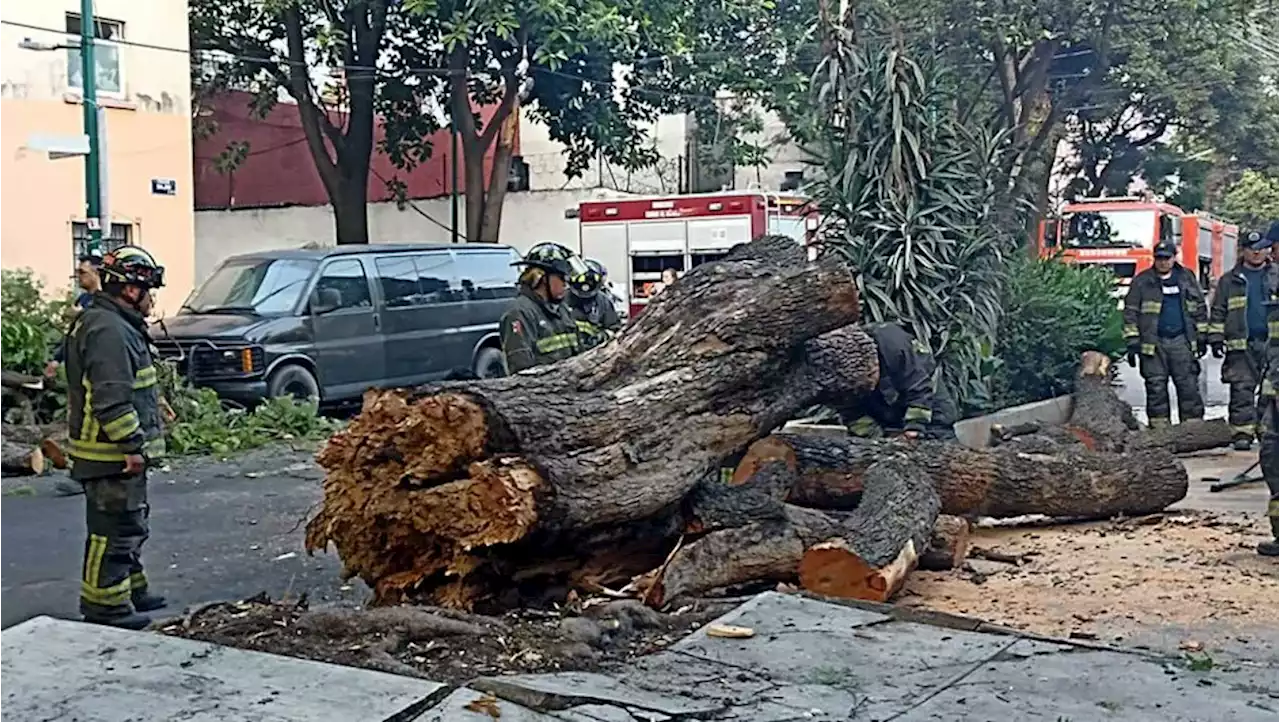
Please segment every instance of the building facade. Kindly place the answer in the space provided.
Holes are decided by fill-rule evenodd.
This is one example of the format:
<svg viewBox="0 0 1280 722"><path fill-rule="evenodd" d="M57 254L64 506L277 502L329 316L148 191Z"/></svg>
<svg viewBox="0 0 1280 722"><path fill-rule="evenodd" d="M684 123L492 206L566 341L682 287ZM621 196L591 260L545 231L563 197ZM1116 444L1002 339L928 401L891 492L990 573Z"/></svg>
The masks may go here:
<svg viewBox="0 0 1280 722"><path fill-rule="evenodd" d="M189 38L186 0L95 0L97 94L102 107L101 128L106 223L102 228L106 249L129 242L149 249L166 268L167 287L156 296L161 312L175 312L194 283L194 233ZM5 269L30 268L53 290L67 288L77 255L87 238L83 156L51 157L47 148L83 134L79 44L80 20L78 0L55 0L39 3L6 3L0 31L0 226L0 263Z"/></svg>

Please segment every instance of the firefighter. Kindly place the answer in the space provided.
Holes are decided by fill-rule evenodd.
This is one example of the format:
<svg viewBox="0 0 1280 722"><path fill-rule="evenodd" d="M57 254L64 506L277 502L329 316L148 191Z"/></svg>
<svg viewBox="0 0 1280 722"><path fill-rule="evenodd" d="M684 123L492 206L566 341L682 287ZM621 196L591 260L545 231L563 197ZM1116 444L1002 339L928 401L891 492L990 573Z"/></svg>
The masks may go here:
<svg viewBox="0 0 1280 722"><path fill-rule="evenodd" d="M612 333L618 330L622 324L612 300L604 289L608 271L597 261L589 259L585 261L586 270L570 279L569 299L571 312L575 320L579 336L579 342L584 350L595 347L607 341Z"/></svg>
<svg viewBox="0 0 1280 722"><path fill-rule="evenodd" d="M153 307L152 291L163 286L164 270L145 249L126 245L105 255L99 269L103 289L94 295L93 301L75 320L67 338L68 423L72 476L85 487L87 533L79 608L86 621L134 629L144 628L151 621L144 613L166 606L164 598L151 593L139 554L148 537L147 466L158 454L163 437L156 368L153 364L145 319Z"/></svg>
<svg viewBox="0 0 1280 722"><path fill-rule="evenodd" d="M1258 545L1258 553L1268 557L1280 557L1280 412L1277 408L1276 388L1280 388L1280 343L1273 341L1267 344L1267 364L1262 376L1262 387L1257 397L1261 412L1258 418L1258 458L1270 497L1267 502L1267 521L1271 523L1271 539ZM1280 265L1272 264L1266 275L1267 328L1280 328ZM1272 243L1272 249L1280 247L1280 243ZM1277 230L1275 223L1270 229Z"/></svg>
<svg viewBox="0 0 1280 722"><path fill-rule="evenodd" d="M1277 268L1271 261L1271 247L1275 244L1261 232L1250 232L1242 237L1239 263L1219 279L1211 308L1208 340L1214 357L1223 358L1222 381L1230 388L1228 420L1232 428L1234 449L1248 451L1256 432L1256 395L1266 361L1267 348L1277 342L1276 319L1268 314L1277 295Z"/></svg>
<svg viewBox="0 0 1280 722"><path fill-rule="evenodd" d="M86 252L80 256L76 271L76 281L81 291L78 295L72 308L73 313L78 313L89 306L95 293L101 290L101 284L98 270L102 260L102 253L96 249ZM46 377L53 378L56 374L57 369L65 360L65 338L55 351L54 358L46 364L45 373Z"/></svg>
<svg viewBox="0 0 1280 722"><path fill-rule="evenodd" d="M1208 318L1204 297L1195 275L1176 262L1177 246L1170 241L1160 241L1153 250L1154 265L1133 279L1124 304L1124 336L1128 345L1128 363L1138 367L1145 382L1148 420L1152 429L1168 426L1170 422L1170 406L1168 383L1171 378L1176 389L1180 421L1201 419L1205 411L1199 388L1200 359L1207 351Z"/></svg>
<svg viewBox="0 0 1280 722"><path fill-rule="evenodd" d="M952 426L955 413L944 391L934 389L932 378L936 365L927 347L911 335L904 326L897 323L876 323L865 328L876 344L880 373L877 389L839 410L841 420L856 437L873 438L900 431L906 437L950 438L955 435Z"/></svg>
<svg viewBox="0 0 1280 722"><path fill-rule="evenodd" d="M508 371L512 373L571 357L581 350L576 323L564 299L568 288L568 280L584 273L588 268L572 251L556 243L539 243L530 249L524 258L512 265L524 266L519 278L519 294L501 320L501 340Z"/></svg>

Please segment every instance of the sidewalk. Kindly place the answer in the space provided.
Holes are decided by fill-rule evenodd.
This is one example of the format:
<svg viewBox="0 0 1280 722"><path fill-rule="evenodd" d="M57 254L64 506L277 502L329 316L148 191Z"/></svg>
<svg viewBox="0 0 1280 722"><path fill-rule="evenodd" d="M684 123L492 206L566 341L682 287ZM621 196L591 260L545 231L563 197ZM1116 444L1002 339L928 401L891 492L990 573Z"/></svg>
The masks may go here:
<svg viewBox="0 0 1280 722"><path fill-rule="evenodd" d="M649 720L737 720L757 722L810 719L903 721L948 720L1090 721L1275 720L1278 694L1275 665L1215 664L1196 672L1183 660L1095 645L1017 636L972 620L866 605L848 606L766 592L717 620L755 630L750 639L708 637L706 626L668 649L609 674L573 672L481 678L457 688L422 680L226 648L156 634L127 632L40 617L7 630L3 637L4 710L8 719L158 722L162 720L293 722L321 720L391 722L468 720L614 722Z"/></svg>

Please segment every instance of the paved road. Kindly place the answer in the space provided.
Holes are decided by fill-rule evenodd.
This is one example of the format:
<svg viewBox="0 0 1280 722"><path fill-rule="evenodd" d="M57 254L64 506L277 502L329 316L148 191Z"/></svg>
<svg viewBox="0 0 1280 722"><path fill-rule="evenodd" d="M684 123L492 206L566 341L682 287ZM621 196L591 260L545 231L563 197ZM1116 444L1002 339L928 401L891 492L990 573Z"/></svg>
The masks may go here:
<svg viewBox="0 0 1280 722"><path fill-rule="evenodd" d="M218 600L243 598L265 591L273 596L305 593L318 600L362 601L367 591L357 579L347 586L339 578L340 565L335 555L308 557L302 549L303 521L320 498L320 471L310 461L310 452L278 447L249 454L230 463L207 460L184 463L171 471L155 473L151 484L152 536L142 555L154 587L172 601L166 612L180 614L186 605ZM75 618L84 529L84 498L50 496L53 477L31 481L4 479L6 495L0 509L0 559L3 566L0 627L6 627L39 614Z"/></svg>

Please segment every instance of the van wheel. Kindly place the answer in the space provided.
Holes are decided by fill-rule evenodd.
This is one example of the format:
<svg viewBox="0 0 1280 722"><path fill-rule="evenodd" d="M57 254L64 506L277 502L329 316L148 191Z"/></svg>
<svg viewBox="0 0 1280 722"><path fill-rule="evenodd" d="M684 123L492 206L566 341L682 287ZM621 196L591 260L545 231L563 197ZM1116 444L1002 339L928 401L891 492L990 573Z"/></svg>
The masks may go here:
<svg viewBox="0 0 1280 722"><path fill-rule="evenodd" d="M504 356L498 348L488 347L482 347L477 354L474 366L474 374L480 379L499 378L507 375Z"/></svg>
<svg viewBox="0 0 1280 722"><path fill-rule="evenodd" d="M319 385L314 375L303 366L295 364L286 364L275 370L270 376L267 383L267 394L268 398L292 397L296 399L303 400L314 398L318 399L320 395Z"/></svg>

